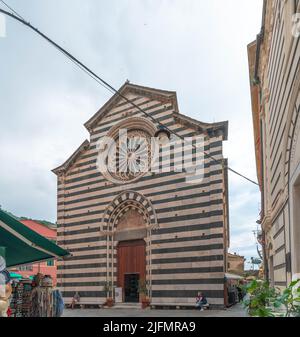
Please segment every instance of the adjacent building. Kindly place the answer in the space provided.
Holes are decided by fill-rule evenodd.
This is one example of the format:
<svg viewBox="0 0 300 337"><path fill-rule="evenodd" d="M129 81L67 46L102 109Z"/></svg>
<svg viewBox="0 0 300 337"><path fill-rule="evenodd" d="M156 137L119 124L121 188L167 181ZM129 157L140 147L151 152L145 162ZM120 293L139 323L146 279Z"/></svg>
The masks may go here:
<svg viewBox="0 0 300 337"><path fill-rule="evenodd" d="M300 120L299 116L300 104L300 42L299 36L300 0L264 0L262 28L256 39L248 47L251 94L257 171L261 192L261 208L260 221L263 231L262 243L264 247L265 269L266 276L275 286L284 287L294 278L300 278Z"/></svg>
<svg viewBox="0 0 300 337"><path fill-rule="evenodd" d="M69 250L73 256L58 263L58 282L66 302L70 302L75 292L79 292L82 304L103 304L107 297L115 297L115 287L121 288L122 302L139 302L139 284L145 285L152 305L194 305L197 291L203 291L212 305L224 307L224 277L226 269L227 248L229 243L227 171L226 161L223 157L222 144L227 138L228 122L204 123L179 113L177 97L175 92L144 87L126 82L120 89L85 125L90 134L90 139L85 141L64 164L53 170L58 180L58 244ZM140 172L100 170L99 165L109 163L112 145L104 143L105 136L116 141L116 153L122 155L120 130L127 130L126 154L129 165L144 164L139 156L147 152L151 162L158 153L160 160L155 170ZM198 147L204 160L197 167L203 173L181 171L183 148L174 146L172 131L184 138L200 136L204 142ZM196 148L190 147L191 152L184 159L188 167L192 166ZM159 152L149 146L153 139L159 143ZM171 144L170 156L161 154ZM142 144L137 144L137 139L145 139ZM121 163L116 159L117 168L121 168ZM130 100L134 105L128 102L124 97ZM106 156L99 158L106 151Z"/></svg>
<svg viewBox="0 0 300 337"><path fill-rule="evenodd" d="M46 261L29 264L24 265L10 269L13 271L25 277L29 277L38 274L36 273L41 273L44 275L49 275L52 277L54 285L56 285L56 276L57 268L56 266L57 260L53 258ZM56 243L56 228L47 226L34 220L20 220L24 225L44 237L51 241Z"/></svg>
<svg viewBox="0 0 300 337"><path fill-rule="evenodd" d="M245 260L244 256L241 256L235 253L234 254L228 253L227 256L227 271L230 273L239 275L243 275L245 270L244 269Z"/></svg>

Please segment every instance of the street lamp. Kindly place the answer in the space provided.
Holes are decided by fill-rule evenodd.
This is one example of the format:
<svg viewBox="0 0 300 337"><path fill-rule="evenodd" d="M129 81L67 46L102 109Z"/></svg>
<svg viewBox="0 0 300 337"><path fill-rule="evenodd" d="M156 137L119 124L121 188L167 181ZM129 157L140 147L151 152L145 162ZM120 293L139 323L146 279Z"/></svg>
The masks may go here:
<svg viewBox="0 0 300 337"><path fill-rule="evenodd" d="M158 140L159 144L163 145L168 143L170 139L170 134L169 130L165 127L163 126L159 126L157 132L156 130L155 136Z"/></svg>

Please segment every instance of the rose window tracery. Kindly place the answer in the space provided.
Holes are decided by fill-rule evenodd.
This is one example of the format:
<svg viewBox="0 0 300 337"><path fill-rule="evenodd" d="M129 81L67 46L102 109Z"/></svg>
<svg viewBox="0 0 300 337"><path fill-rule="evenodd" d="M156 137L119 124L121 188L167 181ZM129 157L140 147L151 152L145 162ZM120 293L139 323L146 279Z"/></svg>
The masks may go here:
<svg viewBox="0 0 300 337"><path fill-rule="evenodd" d="M145 173L149 171L151 164L151 138L150 134L143 130L132 129L134 130L129 130L120 135L115 139L115 143L108 152L107 163L108 161L109 172L113 179L123 182L128 182L137 179Z"/></svg>

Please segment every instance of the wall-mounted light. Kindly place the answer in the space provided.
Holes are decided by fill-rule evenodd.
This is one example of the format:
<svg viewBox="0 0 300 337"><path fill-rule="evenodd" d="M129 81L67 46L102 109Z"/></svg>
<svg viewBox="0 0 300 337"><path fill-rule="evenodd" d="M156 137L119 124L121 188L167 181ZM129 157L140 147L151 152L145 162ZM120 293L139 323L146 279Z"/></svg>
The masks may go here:
<svg viewBox="0 0 300 337"><path fill-rule="evenodd" d="M163 144L161 145L168 143L170 139L170 133L167 128L163 126L159 126L157 132L156 130L155 136L158 140L159 144Z"/></svg>

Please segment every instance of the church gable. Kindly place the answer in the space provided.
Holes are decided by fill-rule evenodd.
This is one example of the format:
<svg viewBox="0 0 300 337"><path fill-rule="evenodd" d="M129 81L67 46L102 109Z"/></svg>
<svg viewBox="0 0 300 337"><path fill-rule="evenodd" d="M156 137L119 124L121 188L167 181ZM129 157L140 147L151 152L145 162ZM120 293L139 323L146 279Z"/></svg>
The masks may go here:
<svg viewBox="0 0 300 337"><path fill-rule="evenodd" d="M148 122L142 122L150 132L150 136L153 136L160 126L158 121L169 128L169 129L182 137L187 137L203 135L214 141L215 138L226 140L227 136L228 122L212 123L204 123L191 118L179 113L176 93L171 91L149 88L128 83L126 83L120 88L119 92L137 106L134 106L116 94L85 124L90 133L90 142L85 141L64 164L53 170L54 173L59 175L62 173L74 174L79 173L83 170L90 170L94 167L95 158L93 160L92 166L88 165L91 159L85 161L81 159L83 151L88 151L89 156L96 157L97 151L97 145L99 140L105 136L111 136L112 132L115 128L125 128L130 129L135 125L135 129L139 129L141 123L127 123L126 120L143 120ZM138 107L144 110L148 115L139 110Z"/></svg>
<svg viewBox="0 0 300 337"><path fill-rule="evenodd" d="M139 86L126 82L118 91L121 95L129 100L136 105L134 106L123 98L116 94L88 121L84 124L92 135L99 130L99 128L106 125L109 123L116 122L126 117L144 115L137 107L139 107L146 111L152 110L152 108L160 106L165 108L170 107L174 110L178 111L177 97L175 92L155 89Z"/></svg>
<svg viewBox="0 0 300 337"><path fill-rule="evenodd" d="M227 122L215 123L204 123L185 116L179 113L176 93L171 91L167 91L143 87L127 83L120 89L121 94L134 103L135 106L116 95L115 95L84 125L89 129L91 136L91 145L96 144L99 139L108 135L111 129L117 125L121 125L124 120L128 118L145 118L152 122L156 128L160 127L158 121L173 131L184 137L189 137L199 135L208 136L212 138L221 136L223 140L227 140ZM139 110L140 107L146 114Z"/></svg>

